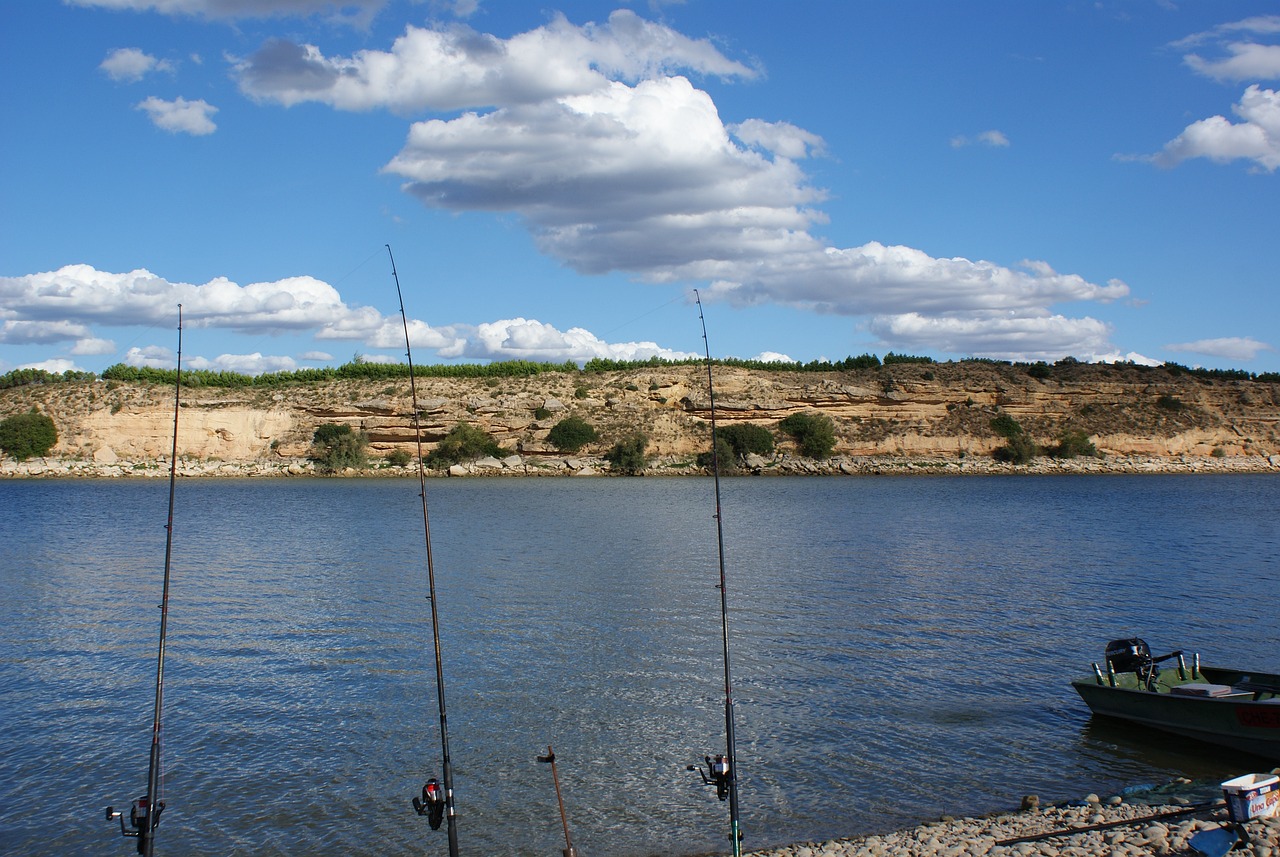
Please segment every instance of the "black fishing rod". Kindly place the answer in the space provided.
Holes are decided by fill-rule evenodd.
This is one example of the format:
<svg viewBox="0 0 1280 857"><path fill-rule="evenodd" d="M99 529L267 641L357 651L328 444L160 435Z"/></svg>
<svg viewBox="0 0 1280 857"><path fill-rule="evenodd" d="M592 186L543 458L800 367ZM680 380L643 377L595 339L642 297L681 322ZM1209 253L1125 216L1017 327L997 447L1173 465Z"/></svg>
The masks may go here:
<svg viewBox="0 0 1280 857"><path fill-rule="evenodd" d="M115 811L110 805L106 809L106 820L119 819L122 836L137 838L137 852L148 857L153 857L155 832L166 803L159 798L161 770L161 751L164 674L171 567L173 527L181 379L182 316L180 303L178 309L178 341L176 362L174 420L170 470L166 545L164 565L154 707L150 750L147 793L132 802L130 814L130 828L126 828L123 813Z"/></svg>
<svg viewBox="0 0 1280 857"><path fill-rule="evenodd" d="M695 288L695 297L702 327L710 401L711 457L715 496L715 515L719 564L719 579L724 673L726 744L726 753L715 757L705 756L706 771L694 765L689 766L688 770L699 770L705 783L715 785L720 800L728 800L730 817L730 835L733 857L741 857L742 851L736 758L734 705L732 691L724 543L722 522L715 400L711 361L705 321L699 293Z"/></svg>
<svg viewBox="0 0 1280 857"><path fill-rule="evenodd" d="M458 857L459 851L453 789L453 780L448 738L447 720L433 559L426 491L426 481L422 447L420 415L416 393L416 383L404 302L392 251L388 243L387 247L399 301L406 346L414 421L416 452L426 551L426 559L431 616L442 754L443 785L432 776L423 786L421 797L413 797L413 805L418 815L427 815L431 829L439 829L443 819L447 818L448 849L450 857Z"/></svg>

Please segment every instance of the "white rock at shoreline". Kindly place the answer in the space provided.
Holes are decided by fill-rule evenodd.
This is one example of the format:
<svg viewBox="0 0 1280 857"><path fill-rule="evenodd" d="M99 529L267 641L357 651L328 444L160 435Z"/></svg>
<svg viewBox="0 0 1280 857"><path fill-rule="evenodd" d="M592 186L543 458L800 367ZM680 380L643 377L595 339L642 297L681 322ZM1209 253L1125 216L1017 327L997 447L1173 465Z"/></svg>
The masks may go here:
<svg viewBox="0 0 1280 857"><path fill-rule="evenodd" d="M984 857L1133 857L1190 853L1188 842L1195 833L1225 825L1228 820L1225 807L1157 821L1153 817L1188 809L1180 806L1155 807L1142 805L1088 803L1083 806L1035 810L978 818L969 818L927 823L912 829L885 834L794 845L773 850L748 852L747 857ZM1254 820L1245 825L1251 844L1232 852L1233 857L1280 857L1280 817ZM1062 835L1036 841L996 845L1000 842L1117 821L1133 821L1133 824Z"/></svg>

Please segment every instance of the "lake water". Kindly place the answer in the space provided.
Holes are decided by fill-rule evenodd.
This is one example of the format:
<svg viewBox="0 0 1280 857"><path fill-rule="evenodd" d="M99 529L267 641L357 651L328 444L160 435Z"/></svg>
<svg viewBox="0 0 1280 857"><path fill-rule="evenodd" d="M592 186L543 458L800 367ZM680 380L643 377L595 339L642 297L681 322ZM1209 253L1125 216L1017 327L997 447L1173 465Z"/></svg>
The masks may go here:
<svg viewBox="0 0 1280 857"><path fill-rule="evenodd" d="M1255 769L1257 761L1092 719L1069 685L1114 637L1143 636L1154 649L1199 651L1207 662L1275 670L1280 649L1280 479L1270 475L1114 477L736 478L722 484L743 828L746 848L885 830L937 816L1011 809L1028 792L1055 801L1181 776L1219 780ZM564 846L550 768L535 761L553 743L574 844L585 857L726 852L728 808L684 766L724 747L723 696L713 484L706 478L431 480L428 485L461 852L473 855L557 855ZM166 677L164 813L155 850L162 855L444 855L447 838L413 813L409 799L441 771L421 511L416 480L182 480L178 484ZM5 811L0 853L61 855L133 853L102 811L145 793L167 508L167 481L0 481L0 785Z"/></svg>

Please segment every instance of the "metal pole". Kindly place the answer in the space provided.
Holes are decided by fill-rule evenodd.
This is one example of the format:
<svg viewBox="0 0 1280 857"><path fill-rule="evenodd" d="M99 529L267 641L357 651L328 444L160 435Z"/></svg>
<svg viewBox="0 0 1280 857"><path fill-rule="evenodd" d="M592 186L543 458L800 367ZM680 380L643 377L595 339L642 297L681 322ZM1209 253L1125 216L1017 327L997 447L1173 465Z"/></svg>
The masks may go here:
<svg viewBox="0 0 1280 857"><path fill-rule="evenodd" d="M447 719L433 558L425 484L425 474L422 452L420 417L416 394L416 386L406 313L393 255L389 244L386 245L392 266L404 331L411 389L423 521L431 616L442 754L442 774L445 799L449 856L456 857L459 853L451 761L449 749Z"/></svg>

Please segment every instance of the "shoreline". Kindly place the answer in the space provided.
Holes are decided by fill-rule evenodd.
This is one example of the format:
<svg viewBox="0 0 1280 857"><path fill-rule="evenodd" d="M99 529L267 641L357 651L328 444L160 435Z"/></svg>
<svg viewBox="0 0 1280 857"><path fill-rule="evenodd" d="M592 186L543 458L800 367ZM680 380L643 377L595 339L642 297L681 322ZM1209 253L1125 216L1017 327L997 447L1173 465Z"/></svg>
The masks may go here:
<svg viewBox="0 0 1280 857"><path fill-rule="evenodd" d="M1211 806L1174 803L1155 805L1126 803L1116 796L1105 802L1092 795L1077 805L1040 807L979 817L945 818L894 832L795 844L771 849L744 852L747 857L1006 857L1093 857L1192 854L1188 842L1198 832L1222 827L1230 821L1222 800ZM1280 853L1280 816L1252 820L1244 826L1251 843L1230 853L1244 857L1277 857Z"/></svg>
<svg viewBox="0 0 1280 857"><path fill-rule="evenodd" d="M1186 455L1175 457L1129 455L1064 459L1040 458L1022 466L980 457L841 456L822 461L779 455L767 459L749 455L744 467L721 474L725 476L834 476L951 475L1067 475L1280 473L1280 455L1211 457ZM332 473L321 472L306 458L279 458L236 461L204 460L179 457L177 475L184 477L239 478L313 477L318 478L407 478L417 476L416 468L381 465ZM427 469L429 478L514 478L617 477L602 458L594 456L510 456L503 459L488 458L439 470ZM109 462L51 456L18 462L9 458L0 461L0 479L80 478L95 479L168 477L170 469L168 456L146 461L114 460ZM653 458L643 476L700 476L709 472L684 458Z"/></svg>

